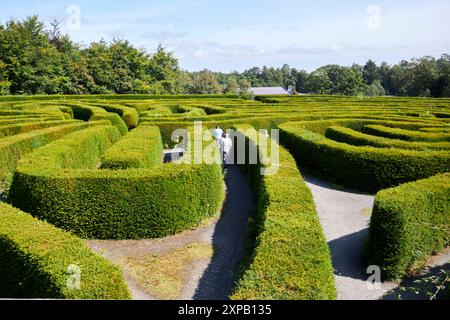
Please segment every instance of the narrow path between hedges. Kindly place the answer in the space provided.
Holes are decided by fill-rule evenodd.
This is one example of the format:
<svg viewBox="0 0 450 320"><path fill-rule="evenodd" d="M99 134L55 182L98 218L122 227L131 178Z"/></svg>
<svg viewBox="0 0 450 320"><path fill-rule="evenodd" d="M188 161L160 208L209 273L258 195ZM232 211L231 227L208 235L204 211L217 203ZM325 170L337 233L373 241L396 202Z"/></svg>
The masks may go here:
<svg viewBox="0 0 450 320"><path fill-rule="evenodd" d="M302 170L302 174L307 184L311 189L317 209L331 253L335 277L335 283L339 300L364 300L387 299L397 299L400 292L403 299L426 299L426 294L419 295L409 292L404 293L399 291L399 283L382 283L378 289L368 288L366 281L370 275L366 273L365 267L360 259L360 255L364 242L368 235L368 228L374 200L374 196L340 188L324 180L313 175L306 170ZM444 253L430 259L426 273L431 274L438 274L442 268L449 271L450 249ZM400 285L408 287L420 276L405 281Z"/></svg>
<svg viewBox="0 0 450 320"><path fill-rule="evenodd" d="M110 241L90 240L86 242L91 248L122 268L124 275L134 299L142 300L149 299L199 299L203 300L214 299L227 299L234 286L234 272L235 268L243 258L243 246L245 238L247 221L253 209L253 200L251 190L245 178L237 166L229 166L226 178L227 196L220 217L214 219L202 227L162 239Z"/></svg>

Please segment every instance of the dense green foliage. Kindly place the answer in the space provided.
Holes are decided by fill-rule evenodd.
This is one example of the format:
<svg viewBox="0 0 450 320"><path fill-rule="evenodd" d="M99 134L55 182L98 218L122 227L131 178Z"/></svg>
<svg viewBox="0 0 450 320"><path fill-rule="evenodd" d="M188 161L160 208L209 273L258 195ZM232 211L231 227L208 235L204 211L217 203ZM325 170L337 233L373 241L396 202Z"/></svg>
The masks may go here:
<svg viewBox="0 0 450 320"><path fill-rule="evenodd" d="M0 140L0 189L6 189L9 185L14 171L18 162L21 157L37 148L45 145L60 138L69 133L80 130L89 126L95 125L107 124L103 120L89 123L77 122L72 124L68 124L29 132L11 136L1 139Z"/></svg>
<svg viewBox="0 0 450 320"><path fill-rule="evenodd" d="M327 128L325 136L332 140L356 146L371 146L383 148L396 148L414 150L446 150L450 149L450 142L412 142L375 136L344 127L335 126Z"/></svg>
<svg viewBox="0 0 450 320"><path fill-rule="evenodd" d="M371 264L375 264L381 267L383 279L397 279L405 275L410 270L421 266L429 255L438 253L450 245L450 173L435 176L428 179L401 185L397 187L381 191L376 196L369 231L369 237L365 250L366 260Z"/></svg>
<svg viewBox="0 0 450 320"><path fill-rule="evenodd" d="M121 117L117 108L114 108L115 111L109 112L103 107L81 104L83 103L68 103L65 105L71 108L75 119L78 119L86 121L91 121L108 120L113 125L117 127L122 135L124 135L128 132L128 128L126 123ZM137 123L137 120L133 121L129 121L129 126L132 127ZM117 111L119 113L114 113Z"/></svg>
<svg viewBox="0 0 450 320"><path fill-rule="evenodd" d="M336 293L330 255L318 216L316 212L311 192L304 182L293 158L282 146L280 150L279 168L277 174L261 176L260 170L277 164L266 161L263 154L259 151L259 165L247 165L246 169L253 182L257 197L256 220L258 234L249 265L238 282L232 299L255 299L259 300L272 299L291 299L302 300L335 299ZM239 134L247 136L247 160L249 149L261 147L255 136L256 132L250 126L242 125L237 127ZM274 149L273 144L268 147Z"/></svg>
<svg viewBox="0 0 450 320"><path fill-rule="evenodd" d="M407 141L425 141L432 142L445 141L450 142L450 135L445 133L436 133L418 132L397 128L393 128L385 127L381 125L368 125L363 128L363 132L376 136L386 137L386 138L402 140Z"/></svg>
<svg viewBox="0 0 450 320"><path fill-rule="evenodd" d="M70 95L10 96L0 97L0 161L2 169L8 168L2 178L7 188L14 174L13 189L0 195L32 215L87 238L124 239L160 237L191 228L217 212L223 200L223 181L219 165L184 163L161 164L161 140L172 147L179 138L171 135L175 129L191 127L194 121L203 121L203 131L219 125L224 129L236 127L243 129L250 125L258 129L281 129L281 143L291 151L294 158L282 147L280 154L281 165L276 175L261 177L259 170L269 168L261 155L260 164L243 166L254 188L258 206L249 223L253 242L233 298L331 299L335 297L328 252L310 194L293 159L342 184L364 190L375 191L449 171L449 99L377 97L357 97L322 95L257 97L257 101L240 99L237 95L108 95ZM419 264L422 259L406 250L402 252L403 261ZM195 150L189 145L183 159L188 159ZM422 215L421 204L416 204L417 214ZM382 251L382 245L377 241L376 250ZM412 196L411 204L415 198L424 203L423 198ZM421 248L424 257L431 252ZM230 83L230 90L236 88L235 83ZM108 121L95 122L97 117ZM203 148L208 145L206 134ZM239 87L242 79L236 78Z"/></svg>
<svg viewBox="0 0 450 320"><path fill-rule="evenodd" d="M288 147L299 163L308 165L316 169L324 175L343 185L361 190L374 192L384 188L396 186L403 183L429 177L438 173L447 172L450 167L450 156L447 150L427 150L421 151L404 149L388 148L393 146L384 146L376 147L367 145L358 147L326 138L323 134L324 129L330 126L339 125L346 125L360 128L371 122L378 122L384 125L383 121L353 120L337 119L331 120L287 123L280 126L280 134L282 143Z"/></svg>
<svg viewBox="0 0 450 320"><path fill-rule="evenodd" d="M122 139L112 147L108 149L102 158L101 164L101 168L106 169L118 169L141 168L148 168L162 163L163 157L163 145L159 129L158 127L143 125L129 133Z"/></svg>
<svg viewBox="0 0 450 320"><path fill-rule="evenodd" d="M11 188L9 200L13 205L42 219L84 238L115 239L133 239L162 237L184 230L198 224L204 219L216 214L220 208L223 198L223 182L219 164L165 164L146 170L146 165L141 169L115 170L96 170L101 157L107 149L120 139L120 132L113 126L102 126L74 133L45 146L22 158L19 162ZM133 144L120 141L118 147L126 154L136 148ZM146 132L145 126L136 133ZM160 140L154 139L154 143L161 144ZM113 149L114 154L118 149Z"/></svg>
<svg viewBox="0 0 450 320"><path fill-rule="evenodd" d="M428 56L391 66L384 62L378 66L371 59L363 66L355 64L351 67L328 65L319 68L310 73L284 65L280 68L266 67L255 67L245 71L226 74L204 70L197 72L189 72L181 70L176 57L161 46L152 55L131 45L128 41L116 40L109 44L103 41L91 43L87 48L75 43L66 35L61 35L58 22L52 23L52 29L46 30L43 23L35 15L22 21L11 20L0 26L0 95L13 94L98 94L119 93L154 94L177 93L200 94L228 93L235 94L242 93L245 97L248 87L273 86L280 86L303 93L376 96L382 95L450 97L450 57L447 53L437 59Z"/></svg>
<svg viewBox="0 0 450 320"><path fill-rule="evenodd" d="M59 125L72 124L77 122L71 120L64 120L60 121L47 121L37 122L23 123L4 125L0 126L0 138L15 135L22 133L26 133L34 130L57 126Z"/></svg>
<svg viewBox="0 0 450 320"><path fill-rule="evenodd" d="M68 233L56 228L4 203L0 203L0 298L47 298L70 299L130 299L131 296L120 270L105 259L94 253L85 245L83 241ZM71 265L76 266L80 271L80 288L75 286L71 288L68 284L72 275L69 271Z"/></svg>

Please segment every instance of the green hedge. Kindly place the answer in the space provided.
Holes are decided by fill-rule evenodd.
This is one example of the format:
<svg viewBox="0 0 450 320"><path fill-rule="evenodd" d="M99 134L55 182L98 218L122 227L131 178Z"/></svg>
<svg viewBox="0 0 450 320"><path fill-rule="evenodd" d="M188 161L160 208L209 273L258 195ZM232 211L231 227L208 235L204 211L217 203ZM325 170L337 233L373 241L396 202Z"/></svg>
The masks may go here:
<svg viewBox="0 0 450 320"><path fill-rule="evenodd" d="M63 120L61 121L47 121L27 123L23 123L7 125L0 126L0 138L19 134L29 132L35 130L58 126L67 124L76 123L80 121L68 120Z"/></svg>
<svg viewBox="0 0 450 320"><path fill-rule="evenodd" d="M34 100L38 101L57 100L76 100L81 99L86 100L95 99L118 100L136 100L159 99L163 100L182 99L238 99L237 95L214 94L194 95L196 94L180 95L175 95L169 94L165 95L147 94L104 94L106 95L99 94L97 95L93 94L91 95L26 95L4 96L0 97L0 102L19 101L23 101Z"/></svg>
<svg viewBox="0 0 450 320"><path fill-rule="evenodd" d="M204 109L186 105L178 105L178 112L182 114L182 116L193 117L202 117L207 115Z"/></svg>
<svg viewBox="0 0 450 320"><path fill-rule="evenodd" d="M326 138L320 134L304 129L309 124L304 122L283 123L280 127L280 138L282 142L292 153L298 162L316 169L320 173L342 185L371 192L428 177L441 173L449 171L450 167L450 154L446 151L419 151L388 148L376 148L369 146L358 147L334 141Z"/></svg>
<svg viewBox="0 0 450 320"><path fill-rule="evenodd" d="M125 135L128 131L128 127L119 115L115 113L108 112L104 109L100 107L92 106L87 105L79 103L64 103L64 105L69 107L72 109L73 115L75 119L79 119L85 121L93 121L106 120L110 121L112 125L118 128L122 135Z"/></svg>
<svg viewBox="0 0 450 320"><path fill-rule="evenodd" d="M141 168L148 168L162 163L163 157L163 145L160 132L158 127L142 125L129 133L112 147L107 150L102 159L101 169L118 169Z"/></svg>
<svg viewBox="0 0 450 320"><path fill-rule="evenodd" d="M257 193L257 200L256 219L258 226L257 237L249 265L237 283L232 299L258 299L266 300L293 299L297 300L336 299L336 293L332 265L329 251L315 207L311 192L303 180L294 159L284 148L280 147L280 160L278 173L272 175L260 176L260 169L268 166L260 165L247 165L246 171L250 173L251 180ZM247 131L251 126L236 126L240 133L247 135L247 144L258 146L255 137ZM260 163L266 163L260 154Z"/></svg>
<svg viewBox="0 0 450 320"><path fill-rule="evenodd" d="M60 138L70 133L89 127L108 124L110 122L101 121L87 123L79 122L45 129L37 130L0 139L0 189L5 189L8 187L16 167L17 163L22 156L36 149Z"/></svg>
<svg viewBox="0 0 450 320"><path fill-rule="evenodd" d="M364 255L368 263L381 266L383 279L396 279L402 277L410 270L422 265L429 255L438 253L450 245L450 173L433 176L427 179L401 185L397 187L381 191L376 196L369 231L369 236L365 249Z"/></svg>
<svg viewBox="0 0 450 320"><path fill-rule="evenodd" d="M429 132L450 133L450 127L445 127L443 128L421 128L420 131L427 132Z"/></svg>
<svg viewBox="0 0 450 320"><path fill-rule="evenodd" d="M11 125L16 124L27 123L45 121L64 121L60 118L50 117L42 117L22 118L2 118L4 117L0 118L0 126Z"/></svg>
<svg viewBox="0 0 450 320"><path fill-rule="evenodd" d="M368 134L394 139L398 139L408 141L445 141L450 142L450 133L436 133L430 132L412 131L396 128L391 128L385 127L381 125L368 125L363 128L363 132Z"/></svg>
<svg viewBox="0 0 450 320"><path fill-rule="evenodd" d="M16 172L10 192L9 201L15 206L55 225L84 238L115 239L133 239L162 237L182 231L197 225L203 220L217 213L223 201L223 179L220 165L174 163L161 165L150 169L100 170L95 169L104 150L118 139L118 131L113 127L102 128L72 134L51 144L41 148L21 159Z"/></svg>
<svg viewBox="0 0 450 320"><path fill-rule="evenodd" d="M397 148L411 150L443 150L450 149L450 142L414 142L392 139L369 135L349 128L333 126L326 129L325 137L335 141L357 146L371 146L381 148Z"/></svg>
<svg viewBox="0 0 450 320"><path fill-rule="evenodd" d="M105 259L94 253L78 238L54 227L4 203L0 203L0 298L47 298L70 299L130 299L131 296L120 270ZM67 285L70 275L68 269L71 264L80 268L80 288L71 288Z"/></svg>
<svg viewBox="0 0 450 320"><path fill-rule="evenodd" d="M122 119L125 123L127 125L128 129L132 129L137 127L139 123L139 116L138 111L134 108L121 105L108 104L100 103L102 104L96 103L92 104L92 105L101 107L102 108L109 112L112 112L118 114Z"/></svg>

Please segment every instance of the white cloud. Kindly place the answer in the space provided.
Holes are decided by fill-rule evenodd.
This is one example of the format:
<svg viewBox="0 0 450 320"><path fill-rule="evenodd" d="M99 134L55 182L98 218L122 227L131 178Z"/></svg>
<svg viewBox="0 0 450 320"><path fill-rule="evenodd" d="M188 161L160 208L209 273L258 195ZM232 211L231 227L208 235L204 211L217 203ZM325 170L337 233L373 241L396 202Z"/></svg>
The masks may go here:
<svg viewBox="0 0 450 320"><path fill-rule="evenodd" d="M219 59L227 58L231 59L242 58L246 58L270 54L268 50L248 45L234 44L223 44L214 41L204 40L205 41L185 42L174 45L176 52L181 52L184 56L188 57L190 56L197 59L212 58L221 58Z"/></svg>

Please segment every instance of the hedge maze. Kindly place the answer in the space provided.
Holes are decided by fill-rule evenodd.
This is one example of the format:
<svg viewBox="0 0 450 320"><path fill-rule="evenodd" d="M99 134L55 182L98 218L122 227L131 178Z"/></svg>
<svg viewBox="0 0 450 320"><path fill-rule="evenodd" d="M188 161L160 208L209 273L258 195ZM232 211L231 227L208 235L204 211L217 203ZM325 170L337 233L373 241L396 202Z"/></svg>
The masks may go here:
<svg viewBox="0 0 450 320"><path fill-rule="evenodd" d="M246 148L258 151L258 163L240 165L253 187L256 198L254 219L248 223L255 235L232 299L334 299L336 295L329 251L310 191L303 180L298 167L307 166L320 175L340 185L362 191L377 193L364 255L367 263L380 265L384 279L398 279L425 261L428 256L441 251L450 244L450 99L390 98L365 98L326 96L258 97L254 100L243 100L233 96L80 95L76 96L23 96L0 97L0 190L4 203L0 203L0 297L41 297L122 299L131 298L120 271L85 247L81 239L139 239L164 237L192 228L220 211L225 193L221 164L196 163L192 156L196 151L196 140L188 142L184 157L173 163L163 163L163 149L173 145L172 132L182 128L192 133L194 122L202 122L204 130L220 125L224 129L234 129L246 142ZM256 134L257 129L279 129L279 168L275 175L261 175L260 170L268 166ZM69 290L64 286L69 264L79 265L86 274L78 291ZM201 140L212 140L208 133ZM271 141L271 151L277 142Z"/></svg>

